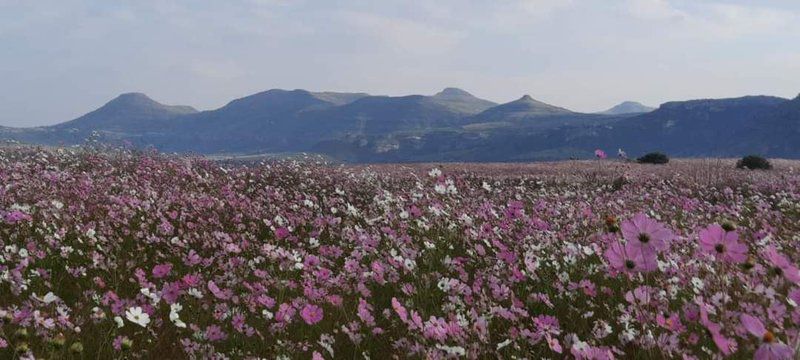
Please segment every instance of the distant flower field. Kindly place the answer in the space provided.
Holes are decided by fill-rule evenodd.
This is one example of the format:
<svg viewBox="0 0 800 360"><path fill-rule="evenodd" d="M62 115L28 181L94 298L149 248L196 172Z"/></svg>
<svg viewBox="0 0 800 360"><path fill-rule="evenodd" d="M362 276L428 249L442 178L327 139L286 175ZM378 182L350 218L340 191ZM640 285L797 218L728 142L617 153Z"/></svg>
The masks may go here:
<svg viewBox="0 0 800 360"><path fill-rule="evenodd" d="M220 358L379 359L390 358L575 358L579 359L658 358L698 359L723 358L794 359L800 340L800 174L797 162L775 161L771 171L736 170L731 160L676 160L659 167L606 160L518 165L430 165L332 166L310 161L277 161L259 164L228 164L200 159L123 150L0 148L0 358Z"/></svg>

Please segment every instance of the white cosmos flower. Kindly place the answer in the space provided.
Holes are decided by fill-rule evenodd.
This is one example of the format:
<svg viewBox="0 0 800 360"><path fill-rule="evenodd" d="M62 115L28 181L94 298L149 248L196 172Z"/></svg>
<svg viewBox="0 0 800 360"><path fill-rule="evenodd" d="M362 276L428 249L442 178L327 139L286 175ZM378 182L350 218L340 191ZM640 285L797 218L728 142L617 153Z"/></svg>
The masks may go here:
<svg viewBox="0 0 800 360"><path fill-rule="evenodd" d="M58 296L57 296L51 292L49 292L43 297L42 301L47 304L49 304L59 299Z"/></svg>
<svg viewBox="0 0 800 360"><path fill-rule="evenodd" d="M482 188L487 191L491 191L492 189L491 185L486 182L483 182L482 184Z"/></svg>
<svg viewBox="0 0 800 360"><path fill-rule="evenodd" d="M182 310L182 306L178 303L175 303L170 305L170 311L169 318L175 325L176 326L180 328L186 328L187 325L184 322L180 320L179 316L179 312Z"/></svg>
<svg viewBox="0 0 800 360"><path fill-rule="evenodd" d="M266 309L264 309L263 311L262 309L262 314L267 320L271 320L274 316L274 314Z"/></svg>
<svg viewBox="0 0 800 360"><path fill-rule="evenodd" d="M122 318L120 316L116 316L115 315L114 320L117 326L117 328L121 328L124 326L124 322Z"/></svg>
<svg viewBox="0 0 800 360"><path fill-rule="evenodd" d="M510 339L506 339L506 340L497 344L496 349L498 350L502 349L507 346L511 344L512 340Z"/></svg>
<svg viewBox="0 0 800 360"><path fill-rule="evenodd" d="M430 170L428 174L431 177L437 177L441 176L442 172L438 168L434 168Z"/></svg>
<svg viewBox="0 0 800 360"><path fill-rule="evenodd" d="M125 314L127 319L132 322L137 324L143 327L147 327L150 321L149 315L143 311L142 307L133 307L128 309Z"/></svg>
<svg viewBox="0 0 800 360"><path fill-rule="evenodd" d="M198 289L194 288L190 288L187 292L189 295L199 299L203 299L203 295Z"/></svg>

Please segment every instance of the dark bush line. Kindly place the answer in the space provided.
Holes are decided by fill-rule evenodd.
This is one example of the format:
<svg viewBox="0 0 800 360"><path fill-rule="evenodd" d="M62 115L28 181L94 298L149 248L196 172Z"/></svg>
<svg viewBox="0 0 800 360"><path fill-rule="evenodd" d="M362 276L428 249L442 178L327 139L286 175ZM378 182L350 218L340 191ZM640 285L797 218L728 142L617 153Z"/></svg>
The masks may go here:
<svg viewBox="0 0 800 360"><path fill-rule="evenodd" d="M652 152L638 158L637 161L644 164L666 164L670 161L666 154L659 152Z"/></svg>
<svg viewBox="0 0 800 360"><path fill-rule="evenodd" d="M749 155L745 156L737 162L736 167L740 169L761 170L768 170L772 168L771 164L766 158L756 155Z"/></svg>

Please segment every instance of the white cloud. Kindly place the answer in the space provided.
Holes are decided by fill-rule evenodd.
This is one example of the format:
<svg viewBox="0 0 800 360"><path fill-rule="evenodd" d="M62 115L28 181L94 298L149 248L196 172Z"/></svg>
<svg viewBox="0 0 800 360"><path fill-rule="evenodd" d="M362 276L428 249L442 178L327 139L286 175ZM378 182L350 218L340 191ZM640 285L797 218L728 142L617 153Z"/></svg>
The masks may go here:
<svg viewBox="0 0 800 360"><path fill-rule="evenodd" d="M627 0L626 9L630 15L638 19L649 21L651 26L665 25L671 34L680 38L692 38L714 40L737 40L743 36L772 34L794 30L800 30L800 14L789 10L766 7L758 5L743 5L721 2L694 2L680 7L675 5L675 1L663 0Z"/></svg>
<svg viewBox="0 0 800 360"><path fill-rule="evenodd" d="M189 70L195 75L215 80L233 80L241 77L246 74L243 68L239 64L230 59L214 60L193 59L188 66Z"/></svg>
<svg viewBox="0 0 800 360"><path fill-rule="evenodd" d="M429 24L404 18L384 16L372 13L347 11L340 14L341 19L352 28L356 30L356 35L371 40L368 45L392 52L428 55L445 53L457 45L464 37L463 33Z"/></svg>
<svg viewBox="0 0 800 360"><path fill-rule="evenodd" d="M644 20L679 20L686 17L688 15L680 10L672 6L668 0L627 0L627 9L631 15Z"/></svg>
<svg viewBox="0 0 800 360"><path fill-rule="evenodd" d="M558 12L572 7L576 3L572 0L516 0L512 1L496 1L496 10L489 17L492 27L497 30L510 32L529 27L543 20L545 20L553 16Z"/></svg>

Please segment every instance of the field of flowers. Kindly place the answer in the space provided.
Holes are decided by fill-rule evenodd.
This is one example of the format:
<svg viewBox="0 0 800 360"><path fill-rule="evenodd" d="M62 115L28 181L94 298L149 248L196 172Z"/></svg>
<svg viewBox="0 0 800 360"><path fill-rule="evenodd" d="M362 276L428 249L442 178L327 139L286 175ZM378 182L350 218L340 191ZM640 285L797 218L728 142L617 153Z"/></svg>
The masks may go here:
<svg viewBox="0 0 800 360"><path fill-rule="evenodd" d="M0 149L0 358L313 358L567 358L590 359L633 358L793 358L800 341L800 172L800 163L777 160L773 171L735 170L731 161L678 160L661 167L609 161L516 165L336 166L301 160L255 164L227 164L200 158L174 157L145 152L13 147Z"/></svg>

